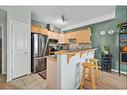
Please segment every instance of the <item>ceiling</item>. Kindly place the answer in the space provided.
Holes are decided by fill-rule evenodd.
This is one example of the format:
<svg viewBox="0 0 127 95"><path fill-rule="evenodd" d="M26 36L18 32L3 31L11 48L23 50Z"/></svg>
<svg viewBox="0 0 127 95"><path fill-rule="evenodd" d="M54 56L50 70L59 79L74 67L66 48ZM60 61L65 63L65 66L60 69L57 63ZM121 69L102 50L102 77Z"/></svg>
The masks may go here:
<svg viewBox="0 0 127 95"><path fill-rule="evenodd" d="M40 22L49 23L63 30L67 30L73 28L82 26L88 24L92 24L100 21L101 20L106 20L114 18L115 16L114 17L115 11L115 6L45 6L41 7L41 6L39 7L29 7L32 12L32 19L36 20ZM61 20L61 16L64 15L65 19L65 23L63 24L58 21ZM98 21L95 20L99 19L98 20ZM91 23L89 22L92 21Z"/></svg>
<svg viewBox="0 0 127 95"><path fill-rule="evenodd" d="M29 7L25 6L22 8L25 8L32 12L32 19L33 19L40 22L48 24L46 23L48 23L53 25L59 28L63 31L64 31L78 27L82 27L83 26L92 24L115 18L115 6L27 6ZM63 24L59 22L61 20L61 16L64 15L65 19L65 23Z"/></svg>

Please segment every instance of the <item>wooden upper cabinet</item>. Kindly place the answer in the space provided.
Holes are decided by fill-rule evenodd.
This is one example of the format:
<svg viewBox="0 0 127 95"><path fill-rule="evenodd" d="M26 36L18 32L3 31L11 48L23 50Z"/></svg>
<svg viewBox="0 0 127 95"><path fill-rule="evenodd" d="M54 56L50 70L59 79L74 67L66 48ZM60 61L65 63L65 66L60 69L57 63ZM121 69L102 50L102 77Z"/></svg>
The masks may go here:
<svg viewBox="0 0 127 95"><path fill-rule="evenodd" d="M76 43L81 43L82 41L81 37L80 39L81 34L80 36L80 31L76 31L75 36L76 34Z"/></svg>
<svg viewBox="0 0 127 95"><path fill-rule="evenodd" d="M47 29L45 28L41 28L40 31L41 34L48 35L47 33Z"/></svg>
<svg viewBox="0 0 127 95"><path fill-rule="evenodd" d="M91 32L90 28L86 28L88 29L81 30L76 33L77 37L76 35L76 42L79 43L91 43L91 38L90 40L91 36Z"/></svg>
<svg viewBox="0 0 127 95"><path fill-rule="evenodd" d="M36 33L40 33L46 35L48 35L49 39L58 39L58 42L61 43L69 43L69 39L76 39L76 43L91 43L91 32L90 28L87 28L79 31L71 32L62 34L58 34L57 32L46 31L48 30L45 28L40 27L36 26L32 26L32 32Z"/></svg>
<svg viewBox="0 0 127 95"><path fill-rule="evenodd" d="M69 43L69 40L71 37L70 33L65 33L64 38L64 43Z"/></svg>
<svg viewBox="0 0 127 95"><path fill-rule="evenodd" d="M40 33L40 27L36 26L32 26L32 29L31 29L33 33Z"/></svg>
<svg viewBox="0 0 127 95"><path fill-rule="evenodd" d="M59 37L59 34L56 32L47 31L47 32L49 39L57 39L58 41Z"/></svg>
<svg viewBox="0 0 127 95"><path fill-rule="evenodd" d="M47 30L48 29L37 26L32 26L32 29L31 29L33 33L40 33L46 35L47 35Z"/></svg>
<svg viewBox="0 0 127 95"><path fill-rule="evenodd" d="M53 37L53 33L51 31L47 31L47 32L49 39L52 39Z"/></svg>
<svg viewBox="0 0 127 95"><path fill-rule="evenodd" d="M76 36L77 31L73 32L71 34L71 39L76 39L77 34Z"/></svg>
<svg viewBox="0 0 127 95"><path fill-rule="evenodd" d="M72 32L68 32L70 33L66 33L66 35L69 41L70 38L71 40L72 38Z"/></svg>
<svg viewBox="0 0 127 95"><path fill-rule="evenodd" d="M58 43L62 43L61 44L65 43L65 34L59 34L59 35Z"/></svg>
<svg viewBox="0 0 127 95"><path fill-rule="evenodd" d="M53 39L57 39L58 41L59 37L59 34L57 32L53 32Z"/></svg>

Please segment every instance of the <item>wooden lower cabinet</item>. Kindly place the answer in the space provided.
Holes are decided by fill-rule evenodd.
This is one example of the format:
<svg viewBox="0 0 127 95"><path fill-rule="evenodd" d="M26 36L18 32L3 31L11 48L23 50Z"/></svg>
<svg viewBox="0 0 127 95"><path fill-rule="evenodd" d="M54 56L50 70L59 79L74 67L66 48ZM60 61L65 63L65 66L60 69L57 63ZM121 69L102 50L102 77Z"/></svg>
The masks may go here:
<svg viewBox="0 0 127 95"><path fill-rule="evenodd" d="M47 58L47 81L49 88L54 89L58 89L58 73L57 75L58 71L58 67L57 60L54 60L54 58L49 58L51 57Z"/></svg>

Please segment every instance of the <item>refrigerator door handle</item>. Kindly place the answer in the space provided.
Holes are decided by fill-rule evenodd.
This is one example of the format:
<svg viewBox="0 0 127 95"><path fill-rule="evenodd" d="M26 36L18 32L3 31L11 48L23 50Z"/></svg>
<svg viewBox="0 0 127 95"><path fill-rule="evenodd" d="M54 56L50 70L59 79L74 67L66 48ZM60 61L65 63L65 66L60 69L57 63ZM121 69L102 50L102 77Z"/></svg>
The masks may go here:
<svg viewBox="0 0 127 95"><path fill-rule="evenodd" d="M44 51L44 55L46 55L47 45L48 47L49 38L47 38L46 45Z"/></svg>

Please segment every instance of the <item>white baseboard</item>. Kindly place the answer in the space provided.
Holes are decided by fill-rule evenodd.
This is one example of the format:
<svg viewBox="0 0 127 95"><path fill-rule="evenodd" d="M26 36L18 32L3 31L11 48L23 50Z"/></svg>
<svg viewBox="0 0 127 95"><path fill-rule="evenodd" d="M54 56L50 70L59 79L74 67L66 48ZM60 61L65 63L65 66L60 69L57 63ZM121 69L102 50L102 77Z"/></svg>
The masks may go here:
<svg viewBox="0 0 127 95"><path fill-rule="evenodd" d="M123 74L127 75L127 72L121 71L119 72L122 74ZM111 69L111 71L119 73L118 72L120 71L113 69ZM101 69L101 66L99 66L99 69Z"/></svg>
<svg viewBox="0 0 127 95"><path fill-rule="evenodd" d="M121 71L119 72L122 74L123 74L127 75L127 72ZM120 71L113 69L111 69L111 70L111 71L118 72Z"/></svg>

